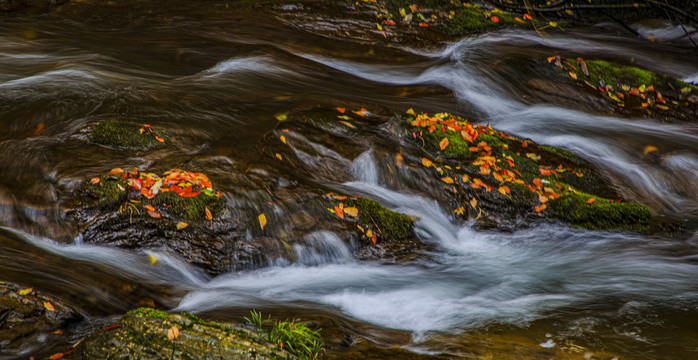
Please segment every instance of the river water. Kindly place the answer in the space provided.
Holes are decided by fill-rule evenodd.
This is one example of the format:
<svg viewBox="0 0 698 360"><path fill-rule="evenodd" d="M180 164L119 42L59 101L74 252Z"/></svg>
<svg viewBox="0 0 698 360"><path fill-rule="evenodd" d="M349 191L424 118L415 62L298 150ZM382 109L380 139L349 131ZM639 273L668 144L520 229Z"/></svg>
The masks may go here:
<svg viewBox="0 0 698 360"><path fill-rule="evenodd" d="M386 147L380 125L356 135L368 148L353 156L333 153L349 170L338 178L319 177L308 182L367 196L416 219L416 234L427 245L415 259L396 262L356 260L355 248L330 231L313 231L293 247L294 259L278 259L267 267L210 277L173 254L155 249L137 251L90 245L65 221L65 197L86 179L113 168L184 162L221 163L260 169L276 166L263 150L263 137L280 125L274 114L320 106L399 112L411 107L425 111L448 111L540 143L559 146L579 154L599 167L624 196L650 206L657 214L690 219L698 218L698 127L695 122L675 122L609 115L556 93L555 81L531 66L530 60L558 53L617 59L687 79L698 75L698 55L687 49L637 40L598 28L541 36L533 32L505 30L426 46L391 45L337 39L288 21L287 8L262 5L171 2L166 7L142 2L102 5L74 2L51 14L9 17L0 22L0 221L0 278L36 288L64 300L96 323L142 304L195 313L208 318L238 321L253 308L279 316L299 316L318 321L379 346L401 346L417 352L476 356L503 343L532 348L508 356L534 356L536 349L560 349L561 354L628 359L696 359L698 348L698 233L681 239L575 229L562 225L542 225L507 233L474 230L471 223L456 224L435 200L420 192L393 186L388 170L380 165L380 151ZM79 129L98 119L119 119L161 126L182 140L178 151L160 151L140 156L84 143ZM52 344L36 343L19 353L0 354L12 358L41 351ZM662 157L648 157L641 150L648 144L662 148ZM531 79L543 80L548 92L531 87ZM159 258L157 266L149 265L148 254ZM307 169L319 166L308 158Z"/></svg>

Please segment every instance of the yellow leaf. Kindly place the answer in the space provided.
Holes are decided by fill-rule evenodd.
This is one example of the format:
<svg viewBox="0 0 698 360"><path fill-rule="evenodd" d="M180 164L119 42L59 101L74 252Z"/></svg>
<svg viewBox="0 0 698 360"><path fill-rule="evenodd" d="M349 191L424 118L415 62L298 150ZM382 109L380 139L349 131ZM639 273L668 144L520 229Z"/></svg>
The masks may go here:
<svg viewBox="0 0 698 360"><path fill-rule="evenodd" d="M502 186L498 188L498 190L501 194L505 195L511 192L509 188L506 186Z"/></svg>
<svg viewBox="0 0 698 360"><path fill-rule="evenodd" d="M213 216L212 215L211 211L207 208L209 207L205 207L205 216L206 220L212 221Z"/></svg>
<svg viewBox="0 0 698 360"><path fill-rule="evenodd" d="M469 176L466 174L465 173L462 177L462 181L465 183L469 182Z"/></svg>
<svg viewBox="0 0 698 360"><path fill-rule="evenodd" d="M275 154L275 155L279 160L283 160L281 155L278 153Z"/></svg>
<svg viewBox="0 0 698 360"><path fill-rule="evenodd" d="M404 159L402 155L398 153L397 153L395 157L395 164L398 168L402 168L402 167L404 164Z"/></svg>
<svg viewBox="0 0 698 360"><path fill-rule="evenodd" d="M445 183L449 184L453 184L454 182L454 180L450 177L444 177L440 179Z"/></svg>
<svg viewBox="0 0 698 360"><path fill-rule="evenodd" d="M442 152L449 144L449 141L447 137L445 137L440 141L439 145Z"/></svg>
<svg viewBox="0 0 698 360"><path fill-rule="evenodd" d="M274 115L277 120L280 121L285 121L287 118L287 114L285 113L279 113Z"/></svg>
<svg viewBox="0 0 698 360"><path fill-rule="evenodd" d="M347 207L343 209L344 213L353 217L359 216L358 215L358 209L355 207Z"/></svg>
<svg viewBox="0 0 698 360"><path fill-rule="evenodd" d="M548 199L547 197L543 195L539 195L539 200L541 203L545 203L549 200Z"/></svg>
<svg viewBox="0 0 698 360"><path fill-rule="evenodd" d="M33 290L33 288L27 288L19 291L18 294L23 296L26 295L30 294Z"/></svg>
<svg viewBox="0 0 698 360"><path fill-rule="evenodd" d="M432 161L426 158L423 158L421 159L423 166L428 167L432 166Z"/></svg>
<svg viewBox="0 0 698 360"><path fill-rule="evenodd" d="M644 151L643 149L644 154L647 154L654 151L658 151L658 148L654 146L650 145L646 145L648 146L645 146Z"/></svg>
<svg viewBox="0 0 698 360"><path fill-rule="evenodd" d="M286 144L286 140L285 136L281 135L283 136L280 136L280 140L285 144Z"/></svg>
<svg viewBox="0 0 698 360"><path fill-rule="evenodd" d="M182 230L188 226L189 224L185 222L180 222L176 224L177 231L178 230Z"/></svg>
<svg viewBox="0 0 698 360"><path fill-rule="evenodd" d="M167 337L169 340L173 340L177 338L178 337L180 332L179 331L178 327L175 325L172 326L172 327L168 329L167 333Z"/></svg>
<svg viewBox="0 0 698 360"><path fill-rule="evenodd" d="M470 204L473 209L475 208L477 204L477 200L474 198L473 197L470 201Z"/></svg>
<svg viewBox="0 0 698 360"><path fill-rule="evenodd" d="M406 113L412 115L416 116L416 115L415 111L411 108L407 110Z"/></svg>
<svg viewBox="0 0 698 360"><path fill-rule="evenodd" d="M455 215L456 214L459 215L463 215L464 211L465 211L464 207L459 207L454 210Z"/></svg>
<svg viewBox="0 0 698 360"><path fill-rule="evenodd" d="M153 255L149 255L148 258L150 265L154 265L158 260L158 258Z"/></svg>
<svg viewBox="0 0 698 360"><path fill-rule="evenodd" d="M265 225L267 224L267 220L265 215L263 213L259 215L258 218L261 229L264 230Z"/></svg>
<svg viewBox="0 0 698 360"><path fill-rule="evenodd" d="M367 229L366 234L366 235L368 238L372 238L373 234L372 230L371 229Z"/></svg>
<svg viewBox="0 0 698 360"><path fill-rule="evenodd" d="M573 72L569 72L570 77L571 77L576 80L577 78L577 77L576 73Z"/></svg>
<svg viewBox="0 0 698 360"><path fill-rule="evenodd" d="M49 311L55 311L55 308L50 302L46 301L43 304L45 308Z"/></svg>

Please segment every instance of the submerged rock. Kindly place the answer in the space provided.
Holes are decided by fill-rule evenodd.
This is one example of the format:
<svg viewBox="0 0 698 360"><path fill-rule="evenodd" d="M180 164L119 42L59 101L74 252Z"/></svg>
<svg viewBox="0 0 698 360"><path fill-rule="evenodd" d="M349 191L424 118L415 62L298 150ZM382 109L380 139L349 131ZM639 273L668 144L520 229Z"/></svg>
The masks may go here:
<svg viewBox="0 0 698 360"><path fill-rule="evenodd" d="M46 341L47 337L60 337L63 329L84 320L83 316L58 300L42 294L30 287L24 288L16 284L0 281L0 340L0 354L20 354L30 350L34 346Z"/></svg>
<svg viewBox="0 0 698 360"><path fill-rule="evenodd" d="M246 329L226 323L204 321L189 313L173 314L149 308L140 308L130 311L115 323L99 328L76 349L75 359L241 359L285 359L292 360L296 357L265 341L256 334Z"/></svg>

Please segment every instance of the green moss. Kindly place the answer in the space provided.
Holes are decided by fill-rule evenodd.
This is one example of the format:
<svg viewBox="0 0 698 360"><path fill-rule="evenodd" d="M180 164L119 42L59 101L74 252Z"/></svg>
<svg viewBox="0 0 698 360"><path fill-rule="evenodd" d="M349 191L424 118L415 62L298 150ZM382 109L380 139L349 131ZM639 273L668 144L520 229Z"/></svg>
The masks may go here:
<svg viewBox="0 0 698 360"><path fill-rule="evenodd" d="M379 203L373 200L365 198L358 198L360 199L347 201L358 208L360 221L370 226L374 225L377 226L378 234L387 240L401 240L407 238L412 231L413 221L409 216L395 212L384 207Z"/></svg>
<svg viewBox="0 0 698 360"><path fill-rule="evenodd" d="M111 147L135 150L147 150L164 147L171 142L171 137L162 131L154 131L152 134L149 129L138 124L113 121L101 121L93 125L89 134L89 140L97 144ZM157 141L156 136L158 136L164 140L163 142ZM145 130L141 134L141 129Z"/></svg>
<svg viewBox="0 0 698 360"><path fill-rule="evenodd" d="M538 145L539 148L545 150L546 152L554 154L563 159L573 164L580 165L584 163L584 162L581 158L574 154L561 148L547 145Z"/></svg>
<svg viewBox="0 0 698 360"><path fill-rule="evenodd" d="M587 204L587 200L593 196L588 194L578 193L566 193L557 199L551 199L548 203L548 208L551 216L570 224L588 229L605 230L616 229L629 230L644 233L648 233L656 227L656 221L650 210L646 206L635 203L613 203L606 199L598 198L591 204Z"/></svg>

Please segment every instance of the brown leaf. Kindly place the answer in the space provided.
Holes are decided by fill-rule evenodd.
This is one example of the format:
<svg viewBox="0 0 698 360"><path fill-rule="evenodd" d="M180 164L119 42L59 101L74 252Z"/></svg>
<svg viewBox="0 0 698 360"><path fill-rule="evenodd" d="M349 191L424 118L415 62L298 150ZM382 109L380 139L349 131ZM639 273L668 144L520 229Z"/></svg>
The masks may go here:
<svg viewBox="0 0 698 360"><path fill-rule="evenodd" d="M578 57L576 61L577 61L577 63L581 68L581 69L585 76L589 76L588 68L587 67L583 59L584 58Z"/></svg>
<svg viewBox="0 0 698 360"><path fill-rule="evenodd" d="M439 143L439 145L442 152L449 144L449 141L447 137L444 137Z"/></svg>
<svg viewBox="0 0 698 360"><path fill-rule="evenodd" d="M470 204L473 209L475 208L477 204L477 200L474 198L472 198L469 203L470 203Z"/></svg>

